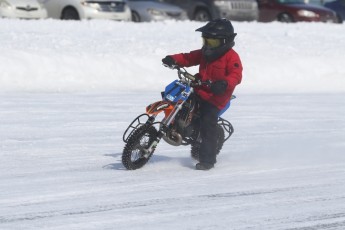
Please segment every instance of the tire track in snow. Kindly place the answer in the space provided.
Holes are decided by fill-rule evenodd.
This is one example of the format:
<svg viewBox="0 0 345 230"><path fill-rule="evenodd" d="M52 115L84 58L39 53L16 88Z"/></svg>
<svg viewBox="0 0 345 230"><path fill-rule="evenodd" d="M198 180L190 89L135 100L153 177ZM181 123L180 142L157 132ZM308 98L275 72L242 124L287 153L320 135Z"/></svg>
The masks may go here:
<svg viewBox="0 0 345 230"><path fill-rule="evenodd" d="M304 227L289 228L285 230L314 230L331 229L336 229L343 230L345 227L345 220L339 220L341 221L337 221L330 223L320 224L316 224ZM304 222L308 222L307 220ZM329 219L334 219L332 218L331 218ZM327 220L329 220L328 218Z"/></svg>
<svg viewBox="0 0 345 230"><path fill-rule="evenodd" d="M12 223L24 221L30 221L34 220L64 216L86 215L87 214L98 213L128 209L135 208L145 207L149 207L157 205L175 205L179 203L183 205L187 203L189 204L198 203L204 201L207 199L219 200L232 198L236 198L248 196L258 196L270 194L276 194L288 192L295 192L300 190L309 189L312 187L319 187L324 185L316 185L312 186L298 186L281 188L267 189L261 189L250 191L244 191L223 193L211 194L200 195L196 196L176 197L161 199L152 199L139 201L125 202L116 204L104 205L99 205L87 208L71 210L60 210L44 212L39 212L29 213L18 215L0 216L0 224L5 223ZM322 220L322 218L329 219L334 219L337 215L340 217L345 217L345 212L340 214L330 214L328 217L326 216L319 217L319 219L310 217L310 219L306 219L305 222L312 221ZM333 199L345 199L345 197L333 197ZM289 201L294 203L294 200ZM316 198L315 201L320 199Z"/></svg>

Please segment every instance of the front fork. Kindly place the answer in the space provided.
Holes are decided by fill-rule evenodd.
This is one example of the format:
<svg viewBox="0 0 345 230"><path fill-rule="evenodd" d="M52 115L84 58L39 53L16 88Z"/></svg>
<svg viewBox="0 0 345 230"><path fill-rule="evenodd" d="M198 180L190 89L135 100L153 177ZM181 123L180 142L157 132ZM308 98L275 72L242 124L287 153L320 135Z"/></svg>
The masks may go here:
<svg viewBox="0 0 345 230"><path fill-rule="evenodd" d="M156 138L151 144L148 148L144 149L146 148L143 149L144 153L144 155L142 155L146 158L149 158L150 156L154 151L156 147L160 141L164 134L163 132L159 131Z"/></svg>
<svg viewBox="0 0 345 230"><path fill-rule="evenodd" d="M162 124L155 139L147 149L143 149L144 153L145 151L144 157L147 158L151 155L162 138L166 133L167 131L167 129L174 119L177 114L182 108L183 105L185 101L182 102L175 107L173 111L167 118L163 120L161 124ZM156 116L157 115L152 115L148 121L149 123L150 121L150 119L153 118L152 120L154 120ZM153 123L151 122L150 124L152 125Z"/></svg>

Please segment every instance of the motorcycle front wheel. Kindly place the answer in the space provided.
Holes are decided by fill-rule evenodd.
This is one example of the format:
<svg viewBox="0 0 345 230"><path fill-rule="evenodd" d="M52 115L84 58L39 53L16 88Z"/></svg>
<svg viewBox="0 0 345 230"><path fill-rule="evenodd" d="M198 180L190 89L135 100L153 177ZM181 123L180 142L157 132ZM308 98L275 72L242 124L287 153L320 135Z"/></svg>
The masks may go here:
<svg viewBox="0 0 345 230"><path fill-rule="evenodd" d="M122 154L122 163L126 169L131 170L135 170L140 168L144 166L148 161L153 154L154 150L151 152L149 156L145 156L146 152L143 150L148 148L153 142L157 136L157 130L152 126L144 125L140 127L129 137Z"/></svg>

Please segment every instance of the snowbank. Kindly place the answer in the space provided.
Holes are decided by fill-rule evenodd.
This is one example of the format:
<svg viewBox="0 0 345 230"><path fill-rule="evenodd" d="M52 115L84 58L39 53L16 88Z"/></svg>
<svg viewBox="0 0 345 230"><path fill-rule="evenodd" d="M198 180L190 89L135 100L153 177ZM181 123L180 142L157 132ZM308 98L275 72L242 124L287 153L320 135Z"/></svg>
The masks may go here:
<svg viewBox="0 0 345 230"><path fill-rule="evenodd" d="M200 33L194 30L204 24L199 22L178 22L172 21L138 24L130 22L96 21L69 21L47 20L29 21L0 19L0 91L64 92L71 91L116 91L161 90L164 86L175 78L175 73L161 65L161 60L165 55L197 49L201 46ZM233 22L237 35L235 49L241 56L244 67L243 84L237 88L237 92L252 93L282 93L345 92L345 69L343 68L345 44L343 37L345 33L345 26L336 24L311 23L284 24L280 23ZM191 68L190 72L196 72L198 68Z"/></svg>

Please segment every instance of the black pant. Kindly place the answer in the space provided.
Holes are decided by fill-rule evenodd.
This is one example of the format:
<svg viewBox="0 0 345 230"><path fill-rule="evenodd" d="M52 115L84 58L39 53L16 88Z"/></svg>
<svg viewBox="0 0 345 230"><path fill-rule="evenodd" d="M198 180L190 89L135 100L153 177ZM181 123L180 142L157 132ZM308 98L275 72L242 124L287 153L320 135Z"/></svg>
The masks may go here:
<svg viewBox="0 0 345 230"><path fill-rule="evenodd" d="M216 155L217 137L218 139L217 131L217 127L218 115L220 111L217 107L210 103L202 100L199 105L200 121L200 134L202 139L199 158L200 158L200 163L215 164L216 162Z"/></svg>

